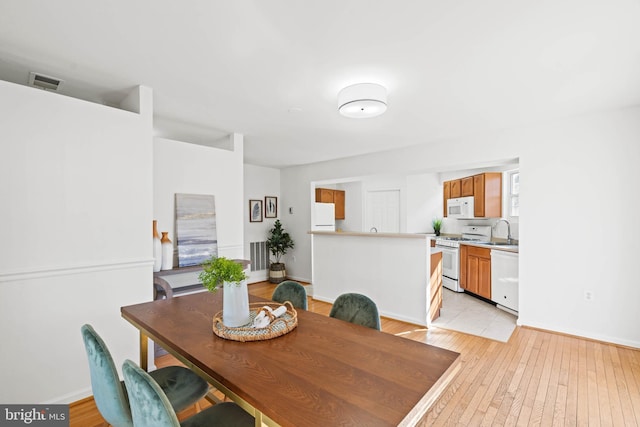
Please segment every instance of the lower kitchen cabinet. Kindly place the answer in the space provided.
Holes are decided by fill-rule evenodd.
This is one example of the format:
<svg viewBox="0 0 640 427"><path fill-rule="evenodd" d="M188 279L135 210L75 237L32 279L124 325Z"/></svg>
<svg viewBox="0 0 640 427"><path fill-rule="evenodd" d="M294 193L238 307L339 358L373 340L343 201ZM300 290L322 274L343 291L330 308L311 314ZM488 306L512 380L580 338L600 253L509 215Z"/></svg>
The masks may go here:
<svg viewBox="0 0 640 427"><path fill-rule="evenodd" d="M460 285L466 290L487 299L491 299L491 250L489 249L465 245L460 245L466 249L460 251Z"/></svg>

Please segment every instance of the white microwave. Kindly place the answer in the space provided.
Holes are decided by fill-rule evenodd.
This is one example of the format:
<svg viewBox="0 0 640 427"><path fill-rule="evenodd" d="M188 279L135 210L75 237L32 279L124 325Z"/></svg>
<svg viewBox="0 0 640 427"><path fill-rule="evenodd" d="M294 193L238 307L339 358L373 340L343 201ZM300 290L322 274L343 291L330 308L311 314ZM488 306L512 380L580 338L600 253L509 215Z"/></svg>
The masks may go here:
<svg viewBox="0 0 640 427"><path fill-rule="evenodd" d="M465 197L449 199L447 201L447 218L470 219L474 218L474 199L473 195L468 197Z"/></svg>

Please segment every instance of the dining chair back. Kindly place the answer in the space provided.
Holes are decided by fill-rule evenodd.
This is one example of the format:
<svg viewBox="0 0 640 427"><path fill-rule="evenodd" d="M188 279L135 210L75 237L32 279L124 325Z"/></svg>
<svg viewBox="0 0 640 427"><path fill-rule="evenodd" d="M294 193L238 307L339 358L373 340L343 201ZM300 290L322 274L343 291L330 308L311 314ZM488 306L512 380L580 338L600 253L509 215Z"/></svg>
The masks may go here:
<svg viewBox="0 0 640 427"><path fill-rule="evenodd" d="M374 329L380 330L381 328L379 313L376 305L371 299L364 295L356 293L346 293L340 295L333 303L329 316L356 324Z"/></svg>
<svg viewBox="0 0 640 427"><path fill-rule="evenodd" d="M93 395L97 408L104 419L111 425L115 427L133 426L129 405L124 387L120 380L114 363L106 344L90 325L83 325L81 329L89 364Z"/></svg>
<svg viewBox="0 0 640 427"><path fill-rule="evenodd" d="M272 295L272 300L283 304L286 301L290 301L295 308L306 310L308 309L307 293L304 287L298 282L288 280L280 283L275 289Z"/></svg>
<svg viewBox="0 0 640 427"><path fill-rule="evenodd" d="M114 427L128 427L134 425L132 419L126 388L120 379L110 352L104 342L91 325L86 324L80 327L89 362L92 389L96 405L103 418ZM181 366L167 366L151 372L150 374L163 390L174 410L179 412L195 404L207 394L209 387L207 382L189 369Z"/></svg>
<svg viewBox="0 0 640 427"><path fill-rule="evenodd" d="M236 404L231 402L218 403L199 412L180 423L176 414L163 390L151 376L130 360L125 360L122 369L126 386L128 392L133 422L136 427L173 427L188 426L192 427L203 426L220 426L247 427L255 425L255 419Z"/></svg>

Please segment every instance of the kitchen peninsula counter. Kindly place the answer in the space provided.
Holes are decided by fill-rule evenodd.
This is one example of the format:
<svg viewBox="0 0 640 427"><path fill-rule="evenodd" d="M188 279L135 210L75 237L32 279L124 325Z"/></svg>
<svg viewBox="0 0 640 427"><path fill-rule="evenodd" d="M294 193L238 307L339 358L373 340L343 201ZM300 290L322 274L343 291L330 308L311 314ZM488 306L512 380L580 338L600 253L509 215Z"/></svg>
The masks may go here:
<svg viewBox="0 0 640 427"><path fill-rule="evenodd" d="M380 315L395 319L426 326L429 322L430 235L406 233L343 232L310 231L312 238L312 272L313 298L331 303L341 294L349 292L361 293L369 297L377 304Z"/></svg>
<svg viewBox="0 0 640 427"><path fill-rule="evenodd" d="M332 232L328 231L310 231L309 234L329 235L350 236L354 236L373 237L378 238L382 237L393 238L411 238L420 239L424 240L432 236L428 234L406 233L395 233L373 232L363 232L341 231Z"/></svg>

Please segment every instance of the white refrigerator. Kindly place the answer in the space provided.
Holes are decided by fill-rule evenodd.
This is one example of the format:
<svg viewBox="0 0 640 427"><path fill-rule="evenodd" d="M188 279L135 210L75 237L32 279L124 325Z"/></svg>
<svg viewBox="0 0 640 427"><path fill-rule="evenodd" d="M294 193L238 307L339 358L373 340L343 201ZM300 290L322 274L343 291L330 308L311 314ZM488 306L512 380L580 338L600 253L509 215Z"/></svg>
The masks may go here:
<svg viewBox="0 0 640 427"><path fill-rule="evenodd" d="M335 231L335 207L334 203L314 203L312 215L312 231Z"/></svg>

